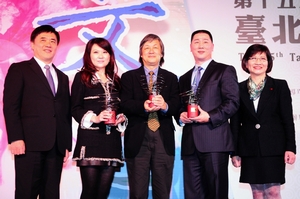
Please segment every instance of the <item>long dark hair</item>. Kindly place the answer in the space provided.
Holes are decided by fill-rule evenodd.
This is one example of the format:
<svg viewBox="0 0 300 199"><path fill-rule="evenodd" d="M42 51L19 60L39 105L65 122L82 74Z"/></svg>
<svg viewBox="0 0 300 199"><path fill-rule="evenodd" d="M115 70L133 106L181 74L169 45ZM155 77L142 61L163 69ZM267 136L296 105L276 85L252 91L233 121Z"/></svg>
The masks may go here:
<svg viewBox="0 0 300 199"><path fill-rule="evenodd" d="M86 45L86 46L83 58L83 66L81 69L81 79L84 84L88 87L94 87L94 86L91 82L93 76L97 70L96 69L96 68L92 62L90 57L92 46L95 44L107 51L110 55L110 60L108 64L105 68L105 75L106 75L114 81L114 85L119 91L120 87L120 78L117 74L118 69L115 58L114 52L112 47L108 40L107 40L103 38L92 38Z"/></svg>

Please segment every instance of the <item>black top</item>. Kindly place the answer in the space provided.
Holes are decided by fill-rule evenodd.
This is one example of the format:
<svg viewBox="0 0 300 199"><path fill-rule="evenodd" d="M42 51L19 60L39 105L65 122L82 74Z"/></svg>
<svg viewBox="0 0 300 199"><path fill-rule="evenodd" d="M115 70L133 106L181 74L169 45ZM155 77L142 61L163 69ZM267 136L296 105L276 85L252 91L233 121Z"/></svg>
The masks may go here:
<svg viewBox="0 0 300 199"><path fill-rule="evenodd" d="M248 80L244 81L239 84L240 92L240 107L237 113L231 119L231 128L234 135L235 145L235 151L234 155L245 156L255 156L259 155L264 156L273 156L284 155L285 151L291 151L296 153L295 135L295 131L293 119L292 100L290 90L285 80L274 79L268 76L267 75L267 80L264 88L260 96L256 112L254 108L253 102L250 98L247 87Z"/></svg>
<svg viewBox="0 0 300 199"><path fill-rule="evenodd" d="M77 166L100 165L105 165L117 167L123 166L121 138L120 132L117 131L115 126L112 126L109 134L107 131L108 126L102 122L98 124L94 123L91 127L87 128L83 127L82 123L86 115L90 113L94 113L97 115L103 110L105 109L104 94L105 92L103 87L100 82L96 83L94 88L89 88L82 83L81 79L80 72L78 72L75 77L72 85L71 94L72 115L79 125L78 128L77 140L73 156L73 160L77 161Z"/></svg>

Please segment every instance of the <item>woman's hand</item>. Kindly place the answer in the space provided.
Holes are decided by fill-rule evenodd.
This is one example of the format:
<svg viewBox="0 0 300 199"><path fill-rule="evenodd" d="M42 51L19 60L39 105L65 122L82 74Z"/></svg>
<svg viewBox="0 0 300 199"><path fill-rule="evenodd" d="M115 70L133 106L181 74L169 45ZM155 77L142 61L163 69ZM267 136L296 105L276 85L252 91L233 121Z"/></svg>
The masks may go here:
<svg viewBox="0 0 300 199"><path fill-rule="evenodd" d="M95 115L91 117L91 122L95 123L99 123L104 121L104 122L111 118L112 117L112 113L109 111L105 110L101 112L100 113L99 115Z"/></svg>
<svg viewBox="0 0 300 199"><path fill-rule="evenodd" d="M296 158L296 157L294 153L290 151L286 151L285 154L284 158L285 162L285 163L292 164L295 162Z"/></svg>
<svg viewBox="0 0 300 199"><path fill-rule="evenodd" d="M231 159L232 163L234 167L240 167L241 165L241 158L238 156L233 156Z"/></svg>
<svg viewBox="0 0 300 199"><path fill-rule="evenodd" d="M118 114L116 118L116 121L114 125L115 126L119 124L124 122L126 119L126 118L123 113L119 114Z"/></svg>
<svg viewBox="0 0 300 199"><path fill-rule="evenodd" d="M128 124L128 120L126 116L122 113L120 114L118 114L116 118L116 124L114 124L118 126L116 130L120 132L122 137L123 135L124 137L124 133Z"/></svg>

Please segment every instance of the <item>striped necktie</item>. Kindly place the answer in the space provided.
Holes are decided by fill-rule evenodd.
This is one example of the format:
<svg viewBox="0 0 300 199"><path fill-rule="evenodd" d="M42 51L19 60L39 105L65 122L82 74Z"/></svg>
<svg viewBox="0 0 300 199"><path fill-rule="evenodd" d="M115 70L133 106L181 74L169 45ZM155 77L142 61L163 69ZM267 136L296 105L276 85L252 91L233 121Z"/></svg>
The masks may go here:
<svg viewBox="0 0 300 199"><path fill-rule="evenodd" d="M157 112L151 112L150 114L149 112L148 121L148 125L149 129L153 131L154 133L160 126L160 125L158 117ZM151 71L149 73L149 85L148 85L150 93L152 93L153 83L153 77L154 73L155 72Z"/></svg>
<svg viewBox="0 0 300 199"><path fill-rule="evenodd" d="M194 93L196 93L198 87L201 77L201 70L204 69L200 66L198 66L196 70L196 73L192 84Z"/></svg>

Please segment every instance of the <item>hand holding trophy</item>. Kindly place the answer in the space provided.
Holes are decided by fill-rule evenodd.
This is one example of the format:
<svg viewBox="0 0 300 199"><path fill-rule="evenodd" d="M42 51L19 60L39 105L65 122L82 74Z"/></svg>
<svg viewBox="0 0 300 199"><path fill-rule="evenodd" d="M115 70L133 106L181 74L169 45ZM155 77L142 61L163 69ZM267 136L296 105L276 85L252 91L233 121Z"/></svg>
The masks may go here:
<svg viewBox="0 0 300 199"><path fill-rule="evenodd" d="M187 107L187 114L188 118L193 118L198 116L199 114L197 100L195 96L195 93L193 92L189 95L189 99Z"/></svg>
<svg viewBox="0 0 300 199"><path fill-rule="evenodd" d="M149 78L149 84L145 83L142 83L143 87L142 87L148 94L148 100L152 101L153 97L160 95L160 92L163 87L165 82L163 77L159 75L158 74L155 81L152 80L154 79ZM141 81L144 82L146 82L146 76L142 75ZM149 105L150 109L151 108L155 105L151 102Z"/></svg>
<svg viewBox="0 0 300 199"><path fill-rule="evenodd" d="M198 116L199 114L198 105L197 101L196 92L192 90L189 90L183 93L181 93L181 96L184 97L188 97L187 101L186 99L187 105L187 117L189 118L193 118Z"/></svg>
<svg viewBox="0 0 300 199"><path fill-rule="evenodd" d="M118 93L119 92L115 91L113 84L112 86L112 83L107 83L105 90L106 92L102 94L100 94L100 101L103 102L104 109L108 111L111 115L111 118L104 122L107 125L114 125L116 121L116 111L118 108L120 101L119 96L118 98Z"/></svg>

